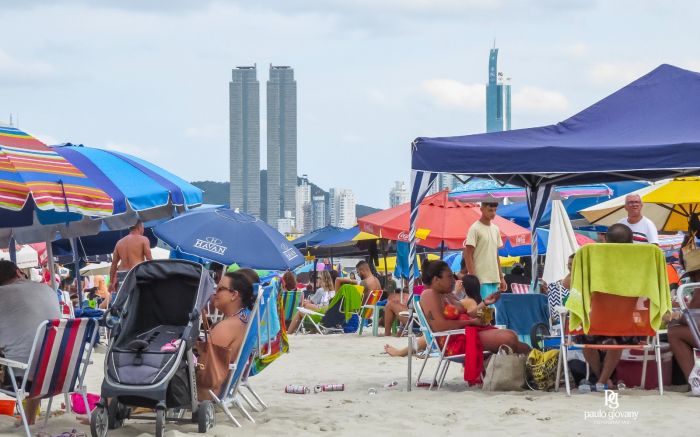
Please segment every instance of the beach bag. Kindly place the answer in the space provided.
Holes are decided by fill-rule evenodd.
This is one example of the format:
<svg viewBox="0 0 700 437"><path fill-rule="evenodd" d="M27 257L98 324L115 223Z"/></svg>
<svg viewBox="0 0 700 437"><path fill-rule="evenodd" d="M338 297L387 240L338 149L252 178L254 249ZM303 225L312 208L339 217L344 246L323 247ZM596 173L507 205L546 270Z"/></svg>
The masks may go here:
<svg viewBox="0 0 700 437"><path fill-rule="evenodd" d="M542 351L537 349L532 349L528 355L525 367L526 373L526 381L529 387L533 390L537 390L548 391L553 389L555 385L559 354L559 349L554 349L546 351Z"/></svg>
<svg viewBox="0 0 700 437"><path fill-rule="evenodd" d="M525 355L519 354L515 354L509 346L505 345L501 345L497 353L493 354L489 360L486 370L483 382L482 390L487 391L521 391L525 382L525 365L526 359Z"/></svg>
<svg viewBox="0 0 700 437"><path fill-rule="evenodd" d="M202 314L202 319L204 327L205 341L196 341L195 346L198 353L197 366L196 370L197 374L197 388L210 389L216 392L226 380L229 372L229 368L232 358L231 342L228 346L224 347L214 344L211 340L209 323L207 318Z"/></svg>

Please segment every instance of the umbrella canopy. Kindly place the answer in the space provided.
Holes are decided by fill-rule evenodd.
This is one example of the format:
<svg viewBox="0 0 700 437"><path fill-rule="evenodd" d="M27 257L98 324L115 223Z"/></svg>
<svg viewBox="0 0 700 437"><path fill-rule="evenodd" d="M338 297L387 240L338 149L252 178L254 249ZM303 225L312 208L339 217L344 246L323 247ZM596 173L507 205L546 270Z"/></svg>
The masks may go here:
<svg viewBox="0 0 700 437"><path fill-rule="evenodd" d="M80 226L74 222L69 230L65 223L79 221L85 217L106 217L113 213L113 201L111 197L79 169L47 146L28 134L14 127L0 126L0 225L3 229L0 233L0 245L7 246L10 237L15 237L18 241L30 243L52 239L56 232L72 235L80 231ZM98 224L87 227L94 233L99 228Z"/></svg>
<svg viewBox="0 0 700 437"><path fill-rule="evenodd" d="M565 209L561 201L556 200L552 202L552 221L551 219L545 262L542 279L547 283L552 283L565 277L568 271L567 267L568 257L579 249L579 245L572 226Z"/></svg>
<svg viewBox="0 0 700 437"><path fill-rule="evenodd" d="M518 256L531 256L531 245L523 245L514 247L510 245L510 243L506 241L503 247L499 249L499 255L503 257L508 256L514 257ZM550 229L538 228L536 232L538 245L537 244L538 255L543 255L547 254ZM575 237L579 247L588 244L596 242L585 235L579 233L575 233Z"/></svg>
<svg viewBox="0 0 700 437"><path fill-rule="evenodd" d="M661 182L635 191L628 194L638 194L644 203L642 214L653 221L659 231L687 231L689 218L694 214L700 214L700 177L685 177ZM609 226L626 217L627 213L624 208L625 196L621 196L602 203L579 211L591 224Z"/></svg>
<svg viewBox="0 0 700 437"><path fill-rule="evenodd" d="M357 225L351 228L335 234L317 244L320 247L340 247L350 245L354 245L360 241L376 240L380 238L373 234L361 231Z"/></svg>
<svg viewBox="0 0 700 437"><path fill-rule="evenodd" d="M473 204L466 204L449 198L446 190L428 197L420 204L416 235L417 244L431 248L437 248L444 242L446 247L452 249L462 248L469 227L481 217L480 208ZM366 232L372 233L386 239L409 242L409 217L410 205L406 203L396 207L368 215L357 220L359 228ZM498 226L504 241L509 241L513 247L530 243L530 230L497 216L492 222Z"/></svg>
<svg viewBox="0 0 700 437"><path fill-rule="evenodd" d="M526 191L524 188L511 185L499 186L494 182L497 186L490 188L479 188L473 189L466 187L450 192L449 197L452 199L457 199L466 202L500 202L507 198L511 200L526 200ZM556 187L552 192L552 199L565 199L587 197L611 196L613 192L611 188L605 185L600 184L598 185L566 186Z"/></svg>
<svg viewBox="0 0 700 437"><path fill-rule="evenodd" d="M29 245L23 245L18 248L16 255L16 266L22 269L27 268L37 267L40 265L39 261L39 257L37 251ZM10 260L10 256L9 251L5 250L0 250L0 259L5 260Z"/></svg>
<svg viewBox="0 0 700 437"><path fill-rule="evenodd" d="M67 143L51 148L74 165L114 199L114 208L112 216L104 219L104 223L111 229L123 229L133 224L137 218L144 222L165 218L170 218L186 209L202 205L203 191L175 175L151 163L124 153L88 147Z"/></svg>
<svg viewBox="0 0 700 437"><path fill-rule="evenodd" d="M238 213L228 209L216 209L190 214L182 215L159 225L153 228L155 235L173 248L187 254L211 260L226 265L236 263L240 266L258 269L284 270L293 269L304 262L303 256L283 235L263 221L245 213Z"/></svg>
<svg viewBox="0 0 700 437"><path fill-rule="evenodd" d="M322 242L344 231L344 229L329 225L306 234L290 242L298 249L317 246Z"/></svg>

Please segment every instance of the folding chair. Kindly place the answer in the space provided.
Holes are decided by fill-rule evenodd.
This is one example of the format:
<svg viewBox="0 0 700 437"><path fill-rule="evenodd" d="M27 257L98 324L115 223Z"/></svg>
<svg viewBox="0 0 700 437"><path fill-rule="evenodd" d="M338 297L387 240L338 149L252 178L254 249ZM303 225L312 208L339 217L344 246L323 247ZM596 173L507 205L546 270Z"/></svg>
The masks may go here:
<svg viewBox="0 0 700 437"><path fill-rule="evenodd" d="M694 308L689 308L688 305L693 298L696 289L700 288L700 283L688 283L680 286L677 291L676 298L685 320L696 344L696 348L700 350L700 309Z"/></svg>
<svg viewBox="0 0 700 437"><path fill-rule="evenodd" d="M383 308L377 306L377 303L380 299L383 292L382 290L373 290L368 295L359 313L360 325L358 333L361 337L365 321L372 320L372 330L373 336L378 336L378 329L379 315Z"/></svg>
<svg viewBox="0 0 700 437"><path fill-rule="evenodd" d="M511 289L513 294L528 294L530 291L530 286L526 284L512 283L511 285Z"/></svg>
<svg viewBox="0 0 700 437"><path fill-rule="evenodd" d="M248 323L244 337L245 339L234 362L229 365L229 376L220 393L214 393L211 389L209 391L214 403L220 407L235 426L241 427L241 424L233 415L230 408L235 407L249 420L254 423L256 422L243 405L241 398L253 408L252 402L239 390L243 381L243 376L248 374L258 341L259 327L259 310L261 302L263 298L264 291L259 288L254 306L250 313L251 317ZM258 287L258 283L253 286Z"/></svg>
<svg viewBox="0 0 700 437"><path fill-rule="evenodd" d="M31 352L27 364L0 357L0 365L5 365L12 384L13 391L0 389L0 393L15 398L27 437L32 437L22 402L26 399L49 399L44 421L45 427L51 412L51 405L54 396L62 394L66 395L75 392L80 394L87 409L89 409L84 379L95 339L97 335L97 321L89 318L80 318L76 319L58 319L45 321L37 329ZM19 380L15 373L16 369L25 371ZM70 409L70 403L66 403L66 410Z"/></svg>
<svg viewBox="0 0 700 437"><path fill-rule="evenodd" d="M437 332L433 332L429 325L420 305L420 296L413 296L413 307L419 321L421 330L426 339L426 356L418 375L416 383L417 385L421 383L420 379L427 363L430 357L434 357L438 358L438 363L432 379L429 386L430 391L437 381L437 390L441 387L445 379L447 370L451 362L457 362L464 364L465 354L451 355L446 355L446 349L451 336L464 334L464 329ZM438 339L444 337L444 342L442 347L439 346Z"/></svg>
<svg viewBox="0 0 700 437"><path fill-rule="evenodd" d="M301 324L303 328L304 320L308 320L314 327L316 331L322 335L334 333L344 333L344 329L337 326L345 323L345 312L357 312L361 307L361 303L364 287L358 285L348 284L344 284L339 289L327 308L324 313L318 312L302 307L297 308L298 312L304 314ZM352 307L353 303L347 303L347 299L354 301L359 298L360 305L355 308ZM313 318L320 318L320 322L316 322Z"/></svg>
<svg viewBox="0 0 700 437"><path fill-rule="evenodd" d="M576 343L574 336L583 334L583 330L579 329L573 331L569 330L568 310L562 306L557 308L560 313L563 327L560 336L560 355L555 386L557 392L560 384L561 369L563 365L567 396L571 394L568 363L568 348L575 348L602 350L620 350L633 349L643 351L643 357L641 387L645 387L647 363L646 351L654 350L658 376L658 385L659 395L663 395L662 366L659 339L659 335L651 325L650 320L648 299L639 297L621 296L600 292L592 292L591 297L591 302L589 315L590 323L587 335L620 336L627 336L646 337L646 341L629 345Z"/></svg>

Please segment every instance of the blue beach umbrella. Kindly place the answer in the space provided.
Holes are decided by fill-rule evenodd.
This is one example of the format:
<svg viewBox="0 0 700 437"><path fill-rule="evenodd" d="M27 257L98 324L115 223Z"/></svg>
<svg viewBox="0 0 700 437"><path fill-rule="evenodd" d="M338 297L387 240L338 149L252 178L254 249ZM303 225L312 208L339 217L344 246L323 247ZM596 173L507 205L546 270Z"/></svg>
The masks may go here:
<svg viewBox="0 0 700 437"><path fill-rule="evenodd" d="M200 257L226 265L236 263L240 266L257 269L280 270L293 269L304 262L303 256L283 235L263 221L248 214L235 212L229 209L216 209L180 216L154 227L154 234L173 248L186 254Z"/></svg>

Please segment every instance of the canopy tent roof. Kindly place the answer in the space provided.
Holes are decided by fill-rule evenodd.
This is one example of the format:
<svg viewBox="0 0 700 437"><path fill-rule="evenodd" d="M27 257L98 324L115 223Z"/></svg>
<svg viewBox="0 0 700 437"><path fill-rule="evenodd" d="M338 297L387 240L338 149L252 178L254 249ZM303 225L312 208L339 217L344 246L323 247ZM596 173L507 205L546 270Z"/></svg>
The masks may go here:
<svg viewBox="0 0 700 437"><path fill-rule="evenodd" d="M440 138L417 138L413 143L412 170L477 175L488 175L501 182L522 186L537 186L543 181L568 185L605 182L628 179L646 179L651 180L700 173L700 105L700 74L665 64L570 118L555 125L492 133Z"/></svg>

